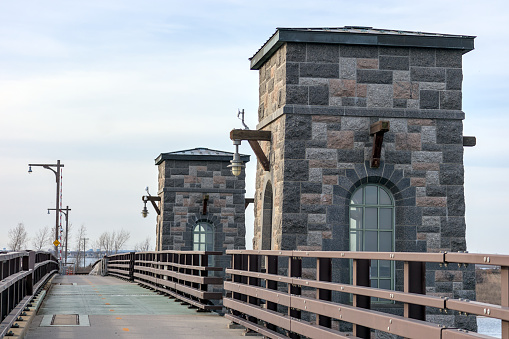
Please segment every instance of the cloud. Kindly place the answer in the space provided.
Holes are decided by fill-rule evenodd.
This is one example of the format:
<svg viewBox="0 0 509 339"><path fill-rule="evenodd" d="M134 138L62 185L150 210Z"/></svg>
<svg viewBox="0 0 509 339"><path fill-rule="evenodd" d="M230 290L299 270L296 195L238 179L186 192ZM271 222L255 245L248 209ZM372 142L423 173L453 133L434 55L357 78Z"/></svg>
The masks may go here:
<svg viewBox="0 0 509 339"><path fill-rule="evenodd" d="M507 231L507 207L509 203L509 198L506 193L509 189L509 182L503 179L507 176L507 169L505 168L468 166L465 171L465 187L466 209L467 231L467 247L470 252L509 254L509 250L507 247L506 235Z"/></svg>
<svg viewBox="0 0 509 339"><path fill-rule="evenodd" d="M0 247L8 229L21 220L33 231L40 225L52 225L53 218L46 218L45 211L54 204L54 179L49 171L41 169L30 176L26 173L28 162L50 162L60 158L65 164L64 203L72 207L71 217L74 224L86 223L92 239L106 228L125 227L132 232L132 244L155 233L155 220L152 213L146 220L138 216L141 206L140 196L147 184L155 189L158 175L153 160L159 153L201 146L233 151L228 131L241 125L234 115L239 107L246 110L247 123L252 129L257 123L258 72L250 71L248 59L274 32L276 27L334 27L348 25L363 25L381 28L476 35L476 49L464 56L464 88L465 134L478 137L478 146L465 149L468 244L471 249L487 248L481 239L488 239L494 252L507 247L498 241L505 236L502 220L507 220L505 172L509 164L505 157L505 95L508 91L506 62L509 46L506 42L508 3L503 1L473 2L469 1L387 2L316 1L248 2L235 0L186 2L154 0L146 2L127 0L73 2L58 0L51 3L30 0L26 2L3 2L0 14L0 63L0 161L1 165L0 186L5 193L0 199L3 208ZM253 155L247 179L247 196L253 197L256 159ZM240 152L250 153L249 146L243 145ZM491 232L483 238L483 228Z"/></svg>

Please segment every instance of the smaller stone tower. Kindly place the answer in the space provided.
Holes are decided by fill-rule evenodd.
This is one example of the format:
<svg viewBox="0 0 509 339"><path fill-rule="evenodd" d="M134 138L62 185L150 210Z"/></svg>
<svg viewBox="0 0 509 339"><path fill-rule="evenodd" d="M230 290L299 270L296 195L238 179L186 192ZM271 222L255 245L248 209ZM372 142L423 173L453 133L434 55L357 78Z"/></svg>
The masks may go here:
<svg viewBox="0 0 509 339"><path fill-rule="evenodd" d="M198 250L219 251L223 252L227 249L245 249L245 176L244 172L236 178L228 167L233 156L233 153L201 148L192 149L161 154L154 160L159 169L158 182L158 194L161 199L161 212L157 219L157 231L156 250ZM250 155L241 155L241 159L244 163L249 161Z"/></svg>

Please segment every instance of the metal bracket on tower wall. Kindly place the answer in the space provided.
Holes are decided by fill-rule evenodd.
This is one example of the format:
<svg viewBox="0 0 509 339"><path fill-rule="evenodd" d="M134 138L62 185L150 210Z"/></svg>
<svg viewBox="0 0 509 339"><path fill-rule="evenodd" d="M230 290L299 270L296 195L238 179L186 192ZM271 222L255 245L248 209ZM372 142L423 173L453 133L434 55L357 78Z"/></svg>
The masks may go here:
<svg viewBox="0 0 509 339"><path fill-rule="evenodd" d="M160 210L156 204L155 205L155 201L161 201L161 197L157 196L142 196L142 201L146 202L150 201L153 206L153 207L158 215L160 215Z"/></svg>
<svg viewBox="0 0 509 339"><path fill-rule="evenodd" d="M261 148L258 141L271 141L271 131L246 130L239 129L235 129L230 132L230 140L247 140L261 165L265 171L270 171L270 163L268 159Z"/></svg>
<svg viewBox="0 0 509 339"><path fill-rule="evenodd" d="M208 204L209 196L208 194L204 194L203 197L203 206L202 215L206 215L207 213L207 208Z"/></svg>
<svg viewBox="0 0 509 339"><path fill-rule="evenodd" d="M384 133L388 132L390 128L390 121L379 121L374 123L370 126L370 136L374 136L372 154L370 164L370 168L378 168L380 165L381 152L383 141L383 137Z"/></svg>

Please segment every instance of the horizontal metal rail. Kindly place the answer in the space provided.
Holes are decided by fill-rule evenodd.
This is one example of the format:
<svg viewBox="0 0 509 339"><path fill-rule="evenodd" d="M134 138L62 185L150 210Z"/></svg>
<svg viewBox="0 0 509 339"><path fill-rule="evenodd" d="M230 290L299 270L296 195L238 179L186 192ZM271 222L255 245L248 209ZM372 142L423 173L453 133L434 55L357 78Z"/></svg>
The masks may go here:
<svg viewBox="0 0 509 339"><path fill-rule="evenodd" d="M0 254L0 338L4 337L8 332L10 328L37 292L52 275L58 271L58 261L52 254L45 252L26 251L22 252L13 252L5 254Z"/></svg>
<svg viewBox="0 0 509 339"><path fill-rule="evenodd" d="M354 337L370 338L372 329L408 338L459 338L491 338L464 329L447 328L443 325L425 321L425 307L435 308L445 313L452 311L495 318L502 320L502 338L509 339L509 256L462 253L350 252L227 250L227 254L232 255L232 268L225 271L232 278L223 285L228 297L222 301L230 313L225 316L233 321L270 338L298 337L321 338L347 338L346 334L332 328L344 322L352 324ZM457 299L425 294L425 267L426 263L438 263L445 271L451 263L457 263L459 268L472 264L501 266L502 305L495 305L464 299ZM370 287L370 260L385 260L402 263L403 273L403 292ZM349 284L332 282L332 260L347 259L352 268L353 283ZM371 309L371 298L380 298L403 305L404 315L400 316ZM305 312L307 319L315 319L312 323L301 318ZM350 299L353 303L344 303ZM333 302L332 293L336 296Z"/></svg>
<svg viewBox="0 0 509 339"><path fill-rule="evenodd" d="M223 308L217 303L212 302L222 300L223 277L208 276L210 271L223 271L221 267L209 266L210 256L220 256L223 252L199 251L166 251L152 252L134 252L112 255L107 257L107 274L123 279L135 282L143 286L169 295L195 307L205 310L218 310ZM219 287L214 289L212 285L216 285Z"/></svg>

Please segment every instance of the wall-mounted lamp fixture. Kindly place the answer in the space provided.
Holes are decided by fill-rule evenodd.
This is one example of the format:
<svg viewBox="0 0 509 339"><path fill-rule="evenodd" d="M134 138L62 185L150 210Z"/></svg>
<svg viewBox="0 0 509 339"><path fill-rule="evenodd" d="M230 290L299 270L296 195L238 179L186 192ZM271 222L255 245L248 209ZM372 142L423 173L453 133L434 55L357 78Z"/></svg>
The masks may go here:
<svg viewBox="0 0 509 339"><path fill-rule="evenodd" d="M232 174L236 176L240 175L242 168L245 167L242 162L238 151L238 147L243 139L248 141L256 156L265 171L270 171L270 165L269 161L265 155L258 142L260 140L267 141L271 141L271 131L266 131L250 130L244 121L244 109L239 110L237 116L242 122L245 129L243 130L239 129L235 129L230 132L230 139L233 140L233 144L236 146L236 150L229 166L232 170Z"/></svg>
<svg viewBox="0 0 509 339"><path fill-rule="evenodd" d="M258 141L271 141L271 131L247 130L235 129L230 132L230 139L233 140L236 150L233 160L231 161L232 165L227 166L232 168L232 173L235 175L239 175L242 167L245 167L240 160L240 156L238 152L238 147L242 140L247 140L261 165L265 171L270 171L270 163L268 159L261 148ZM235 166L236 164L239 164L236 169Z"/></svg>
<svg viewBox="0 0 509 339"><path fill-rule="evenodd" d="M149 213L146 207L146 201L144 201L144 206L141 213L144 219L145 218L146 218Z"/></svg>
<svg viewBox="0 0 509 339"><path fill-rule="evenodd" d="M149 192L149 188L147 186L146 188L147 196L142 196L142 201L144 202L144 206L141 213L144 219L145 218L146 218L149 213L147 208L146 205L149 200L152 204L158 216L160 214L160 210L156 204L154 203L157 201L161 201L161 198L157 196L151 196Z"/></svg>
<svg viewBox="0 0 509 339"><path fill-rule="evenodd" d="M230 161L231 165L226 166L230 168L231 168L232 173L235 177L240 175L242 170L245 166L242 161L240 157L239 150L239 145L241 144L241 140L236 139L232 141L235 146L235 152L233 156L233 160Z"/></svg>

